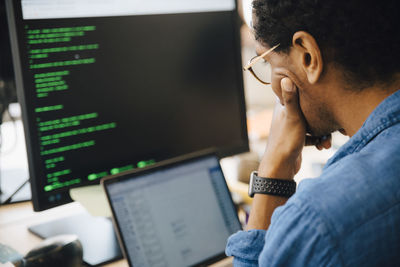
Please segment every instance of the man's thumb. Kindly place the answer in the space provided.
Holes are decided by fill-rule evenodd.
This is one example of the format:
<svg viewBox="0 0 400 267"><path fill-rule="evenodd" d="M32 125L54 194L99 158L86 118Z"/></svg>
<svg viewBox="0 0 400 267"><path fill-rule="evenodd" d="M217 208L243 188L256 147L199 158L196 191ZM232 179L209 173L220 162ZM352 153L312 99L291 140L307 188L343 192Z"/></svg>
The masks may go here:
<svg viewBox="0 0 400 267"><path fill-rule="evenodd" d="M295 85L289 78L286 77L281 80L282 96L285 107L290 111L297 111L298 107L298 98L297 89Z"/></svg>

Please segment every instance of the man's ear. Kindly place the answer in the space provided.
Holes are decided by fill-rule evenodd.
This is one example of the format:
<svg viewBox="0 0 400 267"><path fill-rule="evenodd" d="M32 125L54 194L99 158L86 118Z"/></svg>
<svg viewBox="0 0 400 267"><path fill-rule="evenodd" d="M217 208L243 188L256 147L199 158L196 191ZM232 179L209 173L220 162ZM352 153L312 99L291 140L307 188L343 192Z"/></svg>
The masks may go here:
<svg viewBox="0 0 400 267"><path fill-rule="evenodd" d="M319 80L323 70L323 61L320 49L316 41L313 36L308 33L304 31L298 31L293 35L292 44L292 56L295 56L297 61L307 77L309 84L315 84Z"/></svg>

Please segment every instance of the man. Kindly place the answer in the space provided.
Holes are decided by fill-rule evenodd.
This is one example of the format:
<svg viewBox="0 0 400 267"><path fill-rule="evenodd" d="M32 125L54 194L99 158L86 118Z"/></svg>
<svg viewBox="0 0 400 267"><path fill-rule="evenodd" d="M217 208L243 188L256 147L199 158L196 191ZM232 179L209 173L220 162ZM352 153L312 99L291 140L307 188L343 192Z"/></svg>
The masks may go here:
<svg viewBox="0 0 400 267"><path fill-rule="evenodd" d="M308 139L314 140L319 149L330 147L330 133L338 131L352 138L328 161L321 176L315 179L306 179L299 184L296 193L288 199L284 193L272 196L271 191L255 194L247 229L230 237L226 249L227 255L233 255L235 266L400 266L400 62L399 5L397 0L365 1L349 0L254 0L253 5L253 20L255 36L259 44L258 52L272 66L271 85L280 102L276 106L267 147L259 168L258 174L260 183L277 179L277 189L287 180L289 184L300 167L302 149ZM253 66L258 63L256 58L247 69L253 72ZM324 138L309 138L316 135Z"/></svg>

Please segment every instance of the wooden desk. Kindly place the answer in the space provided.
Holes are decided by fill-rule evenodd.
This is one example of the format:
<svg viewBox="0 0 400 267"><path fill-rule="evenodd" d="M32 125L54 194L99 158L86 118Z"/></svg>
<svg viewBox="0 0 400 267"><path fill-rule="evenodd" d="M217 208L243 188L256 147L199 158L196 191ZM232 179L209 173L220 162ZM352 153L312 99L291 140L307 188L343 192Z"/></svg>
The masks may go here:
<svg viewBox="0 0 400 267"><path fill-rule="evenodd" d="M40 212L34 212L32 206L32 202L26 202L9 205L0 206L0 243L7 245L15 249L20 253L24 255L43 240L28 231L29 226L77 214L85 210L79 203L75 202L52 209ZM115 262L103 265L107 267L128 267L128 262L124 259ZM211 266L215 267L229 266L232 261L230 257L218 263Z"/></svg>

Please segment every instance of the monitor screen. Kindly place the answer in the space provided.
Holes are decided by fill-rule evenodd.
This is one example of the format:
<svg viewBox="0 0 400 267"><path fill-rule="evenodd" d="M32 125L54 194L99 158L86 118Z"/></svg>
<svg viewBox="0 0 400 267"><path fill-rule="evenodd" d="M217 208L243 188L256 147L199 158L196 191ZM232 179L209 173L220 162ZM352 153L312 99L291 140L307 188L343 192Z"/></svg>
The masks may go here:
<svg viewBox="0 0 400 267"><path fill-rule="evenodd" d="M34 210L41 210L70 202L69 188L95 183L105 176L148 165L164 159L212 147L216 148L221 157L248 150L238 24L235 0L151 0L145 1L123 0L81 1L59 0L30 0L6 1L12 41L17 87L23 115L34 206Z"/></svg>
<svg viewBox="0 0 400 267"><path fill-rule="evenodd" d="M215 156L208 156L185 162L181 162L133 174L127 174L120 177L108 180L104 184L127 259L131 266L190 266L202 264L204 267L206 261L224 254L227 239L232 234L240 230L241 226L221 169L218 160Z"/></svg>

